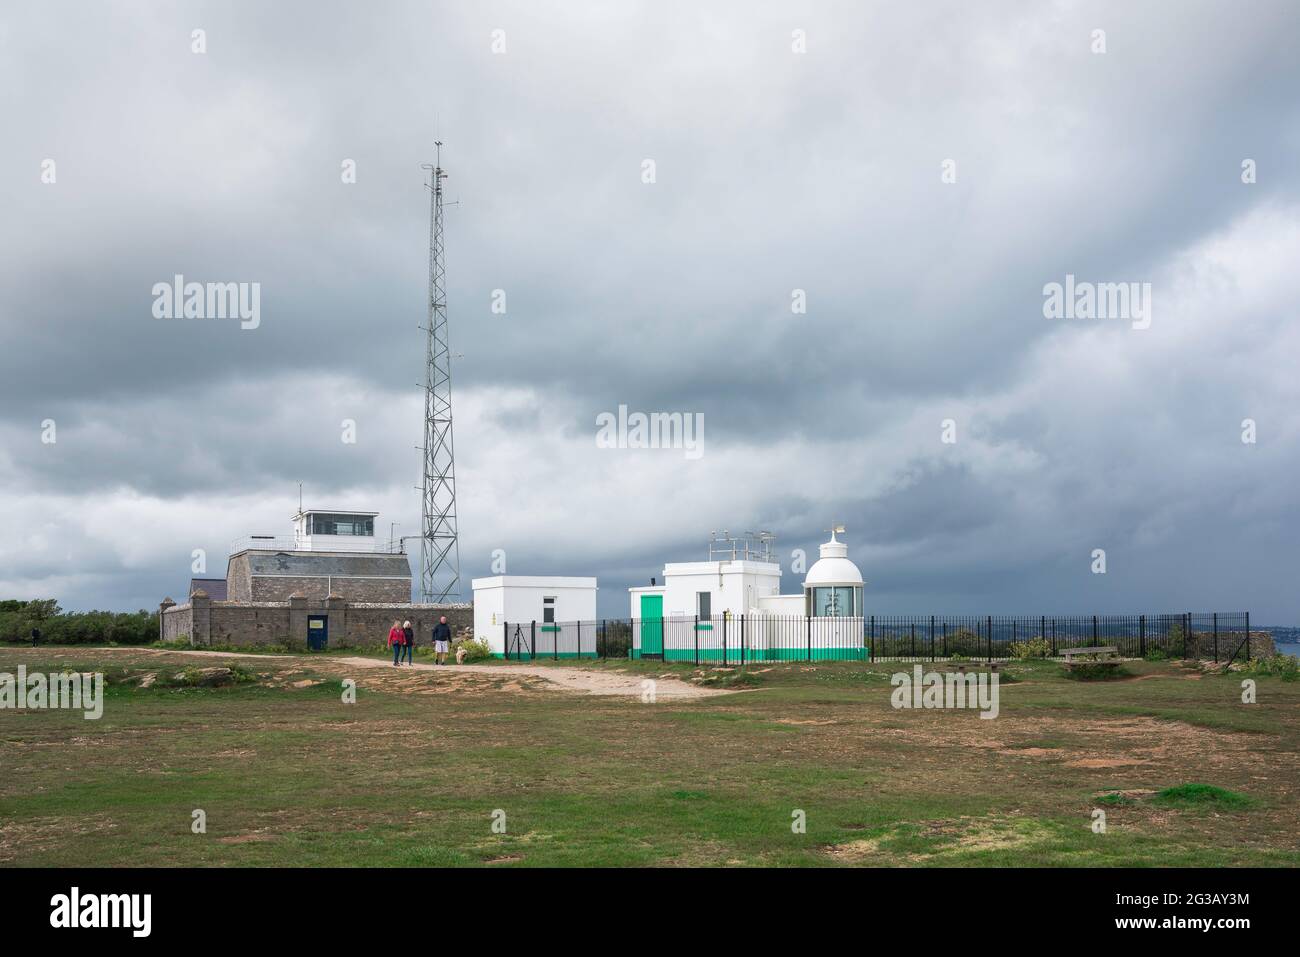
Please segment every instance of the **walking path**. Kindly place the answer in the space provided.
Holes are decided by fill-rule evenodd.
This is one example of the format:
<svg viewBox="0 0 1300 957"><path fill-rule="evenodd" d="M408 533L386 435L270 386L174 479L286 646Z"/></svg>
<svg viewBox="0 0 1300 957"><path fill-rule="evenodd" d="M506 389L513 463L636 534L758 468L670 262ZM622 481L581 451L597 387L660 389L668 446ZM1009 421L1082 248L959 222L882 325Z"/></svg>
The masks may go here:
<svg viewBox="0 0 1300 957"><path fill-rule="evenodd" d="M506 664L450 664L441 666L424 662L395 667L387 660L362 657L310 656L286 654L262 654L197 650L170 650L143 648L100 648L95 651L123 652L222 658L290 660L310 664L314 667L339 664L359 669L378 669L390 672L430 671L450 675L472 673L496 676L523 676L539 678L558 688L571 692L595 695L630 696L641 697L646 690L642 682L653 680L655 699L696 699L737 692L701 687L676 678L634 674L615 671L596 671L577 667Z"/></svg>

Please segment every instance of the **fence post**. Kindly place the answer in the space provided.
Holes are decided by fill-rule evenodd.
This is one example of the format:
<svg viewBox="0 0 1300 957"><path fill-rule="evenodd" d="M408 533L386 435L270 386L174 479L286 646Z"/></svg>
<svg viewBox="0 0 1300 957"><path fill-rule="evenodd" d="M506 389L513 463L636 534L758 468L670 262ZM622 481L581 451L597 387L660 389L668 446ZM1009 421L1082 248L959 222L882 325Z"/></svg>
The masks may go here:
<svg viewBox="0 0 1300 957"><path fill-rule="evenodd" d="M1093 645L1096 646L1098 641L1098 619L1096 615L1092 615L1092 619Z"/></svg>
<svg viewBox="0 0 1300 957"><path fill-rule="evenodd" d="M741 647L740 664L742 668L746 665L746 645L745 616L743 612L740 618L741 631L740 632L740 643Z"/></svg>
<svg viewBox="0 0 1300 957"><path fill-rule="evenodd" d="M945 621L942 625L942 644L943 650L942 655L946 658L948 657L947 638L947 622Z"/></svg>
<svg viewBox="0 0 1300 957"><path fill-rule="evenodd" d="M694 639L695 661L696 666L698 667L700 663L699 650L699 617L697 612L694 619Z"/></svg>
<svg viewBox="0 0 1300 957"><path fill-rule="evenodd" d="M991 616L987 616L986 625L987 651L987 659L991 664L992 654Z"/></svg>
<svg viewBox="0 0 1300 957"><path fill-rule="evenodd" d="M727 635L727 623L728 619L725 610L722 616L722 663L725 668L728 662Z"/></svg>
<svg viewBox="0 0 1300 957"><path fill-rule="evenodd" d="M1188 651L1189 645L1192 641L1191 624L1191 613L1184 613L1184 644L1183 659L1186 660L1188 656ZM1199 648L1197 648L1197 658L1199 661Z"/></svg>
<svg viewBox="0 0 1300 957"><path fill-rule="evenodd" d="M811 640L811 622L812 616L810 615L806 617L807 627L807 657L808 661L812 661L811 649L812 651Z"/></svg>
<svg viewBox="0 0 1300 957"><path fill-rule="evenodd" d="M876 642L875 615L871 615L870 638L869 659L876 657Z"/></svg>
<svg viewBox="0 0 1300 957"><path fill-rule="evenodd" d="M929 631L930 647L930 657L932 663L935 659L935 636L934 632L935 620L935 616L931 614L930 619Z"/></svg>
<svg viewBox="0 0 1300 957"><path fill-rule="evenodd" d="M1139 620L1139 639L1140 657L1146 658L1146 640L1145 617L1143 613Z"/></svg>
<svg viewBox="0 0 1300 957"><path fill-rule="evenodd" d="M536 621L532 620L530 628L530 661L535 660L536 644Z"/></svg>
<svg viewBox="0 0 1300 957"><path fill-rule="evenodd" d="M581 621L579 620L575 622L577 646L577 655L578 659L581 659Z"/></svg>
<svg viewBox="0 0 1300 957"><path fill-rule="evenodd" d="M1251 634L1250 629L1250 619L1248 610L1245 614L1246 640L1245 639L1246 658L1247 662L1251 660L1250 638Z"/></svg>
<svg viewBox="0 0 1300 957"><path fill-rule="evenodd" d="M1216 664L1218 663L1219 659L1218 636L1217 619L1217 612L1212 613L1213 619L1213 640L1215 660Z"/></svg>
<svg viewBox="0 0 1300 957"><path fill-rule="evenodd" d="M509 659L509 639L508 622L503 621L502 625L503 629L503 658L508 661Z"/></svg>
<svg viewBox="0 0 1300 957"><path fill-rule="evenodd" d="M1055 628L1056 622L1055 617L1052 619L1051 630L1051 637L1052 657L1057 657L1058 651L1057 653L1056 635Z"/></svg>
<svg viewBox="0 0 1300 957"><path fill-rule="evenodd" d="M602 659L607 658L608 646L608 637L606 620L602 618L600 626L600 631L597 637L598 650L597 655Z"/></svg>

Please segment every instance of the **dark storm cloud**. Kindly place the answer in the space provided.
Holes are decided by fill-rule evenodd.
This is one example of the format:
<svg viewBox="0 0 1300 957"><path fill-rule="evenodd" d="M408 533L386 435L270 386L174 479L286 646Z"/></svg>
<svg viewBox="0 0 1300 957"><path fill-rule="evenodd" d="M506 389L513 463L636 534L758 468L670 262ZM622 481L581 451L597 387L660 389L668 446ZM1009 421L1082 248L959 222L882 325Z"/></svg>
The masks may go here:
<svg viewBox="0 0 1300 957"><path fill-rule="evenodd" d="M844 520L868 578L910 608L995 601L1012 611L1027 591L1060 604L1184 602L1230 582L1215 599L1300 616L1283 586L1295 502L1276 479L1297 462L1294 395L1277 374L1288 336L1277 318L1293 305L1274 270L1232 299L1195 286L1205 263L1184 258L1219 234L1269 250L1262 222L1284 243L1300 197L1293 4L1018 5L918 4L864 11L855 4L386 4L287 4L26 7L0 18L0 87L11 145L0 158L6 213L0 233L0 471L8 512L52 510L44 524L25 518L0 558L0 583L37 590L61 561L45 524L74 535L80 509L133 496L190 514L184 549L151 531L154 550L126 561L106 533L88 534L67 583L103 603L155 592L160 567L180 581L191 537L217 549L234 526L220 503L278 497L247 521L273 522L300 479L315 496L383 499L409 532L417 527L419 411L428 208L420 167L440 134L450 172L447 241L467 578L505 541L529 571L602 575L602 608L621 611L618 587L701 551L710 526L767 526L810 552L830 519ZM745 487L729 500L656 460L587 458L596 416L618 407L704 413L708 454L735 464L706 476ZM1042 286L1070 272L1084 279L1156 283L1156 320L1147 338L1118 329L1053 346L1066 331L1042 318ZM151 288L173 277L261 283L261 327L152 318ZM1102 582L1077 574L1080 553L1131 537L1144 559ZM1237 469L1236 423L1260 416L1273 449ZM1198 308L1256 308L1231 342ZM524 497L554 525L594 523L587 541L513 514ZM668 507L676 514L649 533L632 512ZM938 444L940 418L959 419L958 452ZM1223 520L1224 502L1246 496L1250 520ZM339 442L341 419L359 421L361 444ZM40 446L40 422L58 422L59 444ZM1242 158L1259 162L1259 183L1240 184ZM957 160L958 183L940 184L940 162ZM189 52L193 28L207 30L208 53ZM790 53L794 28L808 31L808 54ZM57 185L40 183L43 159L58 162ZM1107 30L1107 53L1090 53L1090 32ZM357 161L357 183L340 184L342 160ZM793 289L807 291L807 314L790 312ZM495 289L507 293L505 316L488 311ZM508 53L491 53L492 30L505 30ZM645 158L656 161L657 182L639 181ZM1277 588L1253 587L1244 566Z"/></svg>

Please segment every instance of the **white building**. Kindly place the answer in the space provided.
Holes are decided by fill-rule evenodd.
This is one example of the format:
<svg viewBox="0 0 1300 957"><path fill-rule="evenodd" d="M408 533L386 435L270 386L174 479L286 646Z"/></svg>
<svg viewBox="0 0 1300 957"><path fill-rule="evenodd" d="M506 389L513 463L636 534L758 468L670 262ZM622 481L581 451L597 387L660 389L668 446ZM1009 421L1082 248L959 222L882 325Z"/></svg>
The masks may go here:
<svg viewBox="0 0 1300 957"><path fill-rule="evenodd" d="M375 522L378 512L359 511L317 510L301 510L293 516L295 544L299 550L311 550L376 551Z"/></svg>
<svg viewBox="0 0 1300 957"><path fill-rule="evenodd" d="M775 561L744 558L665 564L662 583L630 588L633 656L663 657L667 660L803 660L852 657L853 651L868 655L864 635L863 576L847 555L847 546L836 538L837 526L830 541L820 546L820 558L808 571L800 593L780 594L781 568Z"/></svg>
<svg viewBox="0 0 1300 957"><path fill-rule="evenodd" d="M595 656L595 626L598 584L595 577L523 576L502 576L472 579L475 637L486 640L494 656L502 656L522 650L525 656L534 655L561 657Z"/></svg>

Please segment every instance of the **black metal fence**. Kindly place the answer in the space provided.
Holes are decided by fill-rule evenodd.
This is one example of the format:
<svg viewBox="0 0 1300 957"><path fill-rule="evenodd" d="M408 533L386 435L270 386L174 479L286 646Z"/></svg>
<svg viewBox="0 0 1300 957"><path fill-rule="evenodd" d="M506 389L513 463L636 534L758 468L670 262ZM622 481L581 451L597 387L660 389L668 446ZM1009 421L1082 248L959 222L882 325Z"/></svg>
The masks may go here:
<svg viewBox="0 0 1300 957"><path fill-rule="evenodd" d="M550 622L508 622L503 625L505 657L515 660L586 658L631 658L727 665L769 662L833 660L894 660L917 661L956 658L998 660L1020 657L1059 657L1063 649L1113 645L1124 658L1156 656L1222 661L1252 658L1249 612L1137 615L1041 616L871 615L854 619L762 614Z"/></svg>

